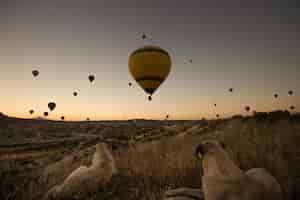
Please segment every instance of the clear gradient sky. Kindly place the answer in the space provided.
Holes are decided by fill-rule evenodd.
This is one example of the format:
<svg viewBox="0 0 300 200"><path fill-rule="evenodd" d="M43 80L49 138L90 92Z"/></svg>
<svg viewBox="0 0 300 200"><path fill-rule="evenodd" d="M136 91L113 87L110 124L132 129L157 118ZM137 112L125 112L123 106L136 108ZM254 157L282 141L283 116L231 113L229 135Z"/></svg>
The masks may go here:
<svg viewBox="0 0 300 200"><path fill-rule="evenodd" d="M0 2L0 111L12 116L30 118L28 110L35 109L34 117L41 116L47 109L48 101L57 102L57 109L49 115L51 119L59 119L62 114L69 120L81 120L89 117L93 120L143 118L163 119L167 113L171 119L195 119L214 117L218 112L222 117L240 113L245 114L244 107L248 104L253 110L264 111L276 109L286 109L293 104L299 112L300 104L300 10L297 1L251 0L179 0L67 0L5 0ZM169 77L155 93L151 102L147 101L147 96L130 75L128 69L128 56L135 49L146 44L159 45L170 53L173 64ZM87 77L91 73L96 75L95 84L90 84ZM39 77L34 79L31 73L32 69L38 69L40 73ZM149 38L143 41L140 36L145 32ZM294 91L293 97L286 94L290 89ZM228 92L230 86L235 89L233 95ZM279 93L279 98L274 100L273 93ZM73 91L78 91L78 97L72 97ZM134 83L132 87L128 88L128 82ZM189 64L189 59L193 59L193 63ZM217 107L212 106L217 102Z"/></svg>

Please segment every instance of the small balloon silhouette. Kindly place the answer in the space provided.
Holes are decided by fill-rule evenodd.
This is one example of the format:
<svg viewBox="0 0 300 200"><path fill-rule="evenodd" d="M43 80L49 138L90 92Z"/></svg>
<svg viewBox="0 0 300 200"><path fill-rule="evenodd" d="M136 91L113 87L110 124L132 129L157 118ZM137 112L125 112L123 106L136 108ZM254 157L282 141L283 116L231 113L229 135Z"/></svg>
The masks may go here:
<svg viewBox="0 0 300 200"><path fill-rule="evenodd" d="M274 94L274 97L277 98L278 98L278 94Z"/></svg>
<svg viewBox="0 0 300 200"><path fill-rule="evenodd" d="M218 119L220 115L218 114L216 114L216 116Z"/></svg>
<svg viewBox="0 0 300 200"><path fill-rule="evenodd" d="M32 114L34 113L34 110L30 110L29 113Z"/></svg>
<svg viewBox="0 0 300 200"><path fill-rule="evenodd" d="M293 95L293 91L291 90L289 91L288 92L289 95Z"/></svg>
<svg viewBox="0 0 300 200"><path fill-rule="evenodd" d="M294 106L290 106L290 109L293 110L296 108Z"/></svg>
<svg viewBox="0 0 300 200"><path fill-rule="evenodd" d="M47 117L48 116L48 112L44 112L44 116Z"/></svg>
<svg viewBox="0 0 300 200"><path fill-rule="evenodd" d="M250 107L248 106L246 106L245 109L248 113L250 111Z"/></svg>
<svg viewBox="0 0 300 200"><path fill-rule="evenodd" d="M33 70L32 73L33 76L35 77L39 75L39 71L37 70Z"/></svg>
<svg viewBox="0 0 300 200"><path fill-rule="evenodd" d="M144 41L147 37L145 33L142 34L142 38Z"/></svg>
<svg viewBox="0 0 300 200"><path fill-rule="evenodd" d="M93 82L95 80L95 76L93 75L89 75L88 78L90 82Z"/></svg>
<svg viewBox="0 0 300 200"><path fill-rule="evenodd" d="M79 94L77 92L73 92L73 96L77 96Z"/></svg>
<svg viewBox="0 0 300 200"><path fill-rule="evenodd" d="M52 102L49 102L48 105L48 109L49 107L50 111L53 111L56 107L56 103Z"/></svg>
<svg viewBox="0 0 300 200"><path fill-rule="evenodd" d="M63 116L61 116L61 120L64 120L66 118Z"/></svg>

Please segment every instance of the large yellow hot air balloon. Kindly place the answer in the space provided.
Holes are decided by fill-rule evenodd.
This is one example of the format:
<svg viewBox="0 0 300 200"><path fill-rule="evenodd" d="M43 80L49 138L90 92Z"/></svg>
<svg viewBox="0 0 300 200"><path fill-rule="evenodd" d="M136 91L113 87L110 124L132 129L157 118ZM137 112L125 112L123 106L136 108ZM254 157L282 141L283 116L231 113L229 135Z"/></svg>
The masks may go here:
<svg viewBox="0 0 300 200"><path fill-rule="evenodd" d="M129 70L132 76L143 89L147 93L150 95L148 100L151 100L151 96L157 89L167 77L170 71L171 67L171 60L170 56L168 52L159 47L155 46L144 46L132 52L129 58Z"/></svg>

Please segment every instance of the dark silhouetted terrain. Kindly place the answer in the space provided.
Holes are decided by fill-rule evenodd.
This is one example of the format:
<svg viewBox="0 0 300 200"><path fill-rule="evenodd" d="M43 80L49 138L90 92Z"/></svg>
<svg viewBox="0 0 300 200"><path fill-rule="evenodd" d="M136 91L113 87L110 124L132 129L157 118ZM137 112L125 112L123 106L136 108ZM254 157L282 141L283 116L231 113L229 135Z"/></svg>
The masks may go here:
<svg viewBox="0 0 300 200"><path fill-rule="evenodd" d="M215 120L185 121L158 121L146 120L83 122L68 122L41 120L30 120L11 118L0 114L0 199L41 199L52 186L62 182L74 169L81 165L89 165L94 151L94 145L100 141L104 141L108 143L114 155L119 172L113 179L111 183L85 199L159 199L167 189L182 187L201 187L199 164L193 155L195 147L202 139L215 138L224 141L229 151L236 162L242 169L248 169L254 167L265 167L278 179L283 188L288 199L300 199L300 114L291 115L287 112L276 111L268 113L256 113L252 116L243 117L238 115L231 118Z"/></svg>

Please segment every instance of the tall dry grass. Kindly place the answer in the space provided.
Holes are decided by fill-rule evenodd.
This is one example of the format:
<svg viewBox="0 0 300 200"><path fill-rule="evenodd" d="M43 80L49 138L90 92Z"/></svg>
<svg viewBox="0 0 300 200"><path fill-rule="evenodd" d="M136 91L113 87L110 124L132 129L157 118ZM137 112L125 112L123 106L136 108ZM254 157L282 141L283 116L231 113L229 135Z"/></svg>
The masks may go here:
<svg viewBox="0 0 300 200"><path fill-rule="evenodd" d="M156 141L132 144L127 148L114 148L113 153L119 173L106 188L99 188L99 191L86 199L94 199L109 200L113 199L126 200L148 200L161 199L165 190L181 187L192 187L196 188L201 186L200 164L194 156L195 147L204 139L216 139L224 141L230 154L237 165L246 170L253 167L264 167L277 178L283 187L288 200L300 199L299 193L300 189L299 185L300 169L300 127L299 120L291 120L287 119L274 121L270 121L266 120L258 121L253 118L244 118L240 117L211 123L210 128L203 132L203 127L199 126L199 131L195 130L183 136L174 136ZM69 174L57 174L55 172L51 173L51 180L57 180ZM188 127L183 130L187 131Z"/></svg>
<svg viewBox="0 0 300 200"><path fill-rule="evenodd" d="M248 117L246 118L236 118L217 123L214 130L203 133L195 131L183 137L170 138L150 143L140 144L130 147L128 151L116 153L117 165L122 168L122 172L133 181L137 183L137 187L142 191L145 199L159 199L165 190L172 188L183 187L200 187L200 168L199 164L193 155L196 146L201 140L208 139L216 139L224 142L228 151L236 164L241 168L245 170L255 167L262 167L268 170L280 183L284 190L286 199L290 200L299 198L300 168L300 152L299 148L300 142L300 125L298 120L294 121L289 119L257 121L255 118Z"/></svg>
<svg viewBox="0 0 300 200"><path fill-rule="evenodd" d="M226 122L217 128L221 130L225 133L217 136L215 136L219 139L224 141L226 145L237 165L238 165L245 170L255 167L262 167L267 169L279 181L285 192L286 199L297 199L296 196L300 199L300 156L300 151L299 147L300 143L300 126L299 121L292 121L288 119L284 119L275 121L270 121L266 120L262 121L258 121L253 118L246 119L236 119Z"/></svg>
<svg viewBox="0 0 300 200"><path fill-rule="evenodd" d="M133 182L136 183L137 188L142 195L144 199L160 199L164 191L168 189L180 187L200 187L201 181L200 167L194 155L195 146L200 142L199 137L174 137L176 138L171 138L153 142L134 145L129 148L126 152L116 152L116 163L119 168L121 173L127 177Z"/></svg>

